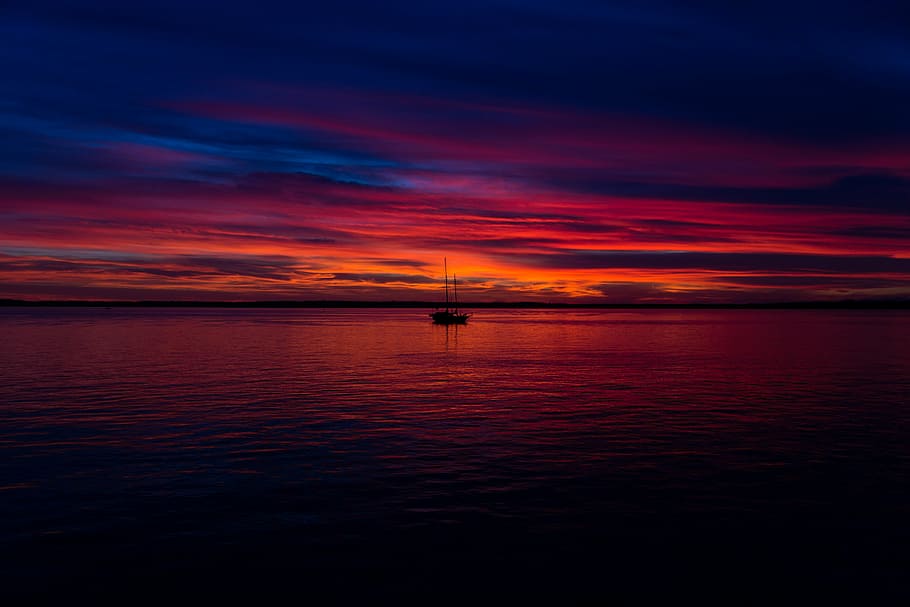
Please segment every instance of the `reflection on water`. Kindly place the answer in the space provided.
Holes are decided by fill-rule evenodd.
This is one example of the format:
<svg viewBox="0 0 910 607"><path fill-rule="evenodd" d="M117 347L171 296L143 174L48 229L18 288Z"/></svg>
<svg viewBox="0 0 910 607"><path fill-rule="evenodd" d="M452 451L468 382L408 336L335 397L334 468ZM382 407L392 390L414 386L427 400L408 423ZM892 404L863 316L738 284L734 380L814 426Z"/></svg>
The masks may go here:
<svg viewBox="0 0 910 607"><path fill-rule="evenodd" d="M422 310L0 309L0 544L10 588L105 588L156 581L200 588L242 575L250 586L286 587L302 581L317 589L358 592L343 579L366 579L371 592L431 591L458 578L463 592L478 588L509 594L564 593L604 597L663 591L650 582L657 576L674 588L752 584L762 578L765 590L801 580L808 589L901 591L907 538L910 318L900 311L579 311L481 310L467 326L433 326Z"/></svg>

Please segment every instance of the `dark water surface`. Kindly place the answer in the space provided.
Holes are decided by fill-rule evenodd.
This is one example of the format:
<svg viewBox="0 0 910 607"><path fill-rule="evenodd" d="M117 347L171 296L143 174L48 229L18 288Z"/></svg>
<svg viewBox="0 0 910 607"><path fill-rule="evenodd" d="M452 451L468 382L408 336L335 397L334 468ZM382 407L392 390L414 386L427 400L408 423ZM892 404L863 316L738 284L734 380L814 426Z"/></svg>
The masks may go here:
<svg viewBox="0 0 910 607"><path fill-rule="evenodd" d="M903 311L597 310L480 310L467 327L433 327L423 310L24 309L0 309L0 548L4 594L75 597L85 593L191 593L212 597L285 592L306 596L381 599L407 593L432 597L568 598L719 597L733 603L804 596L907 597L910 499L910 316Z"/></svg>

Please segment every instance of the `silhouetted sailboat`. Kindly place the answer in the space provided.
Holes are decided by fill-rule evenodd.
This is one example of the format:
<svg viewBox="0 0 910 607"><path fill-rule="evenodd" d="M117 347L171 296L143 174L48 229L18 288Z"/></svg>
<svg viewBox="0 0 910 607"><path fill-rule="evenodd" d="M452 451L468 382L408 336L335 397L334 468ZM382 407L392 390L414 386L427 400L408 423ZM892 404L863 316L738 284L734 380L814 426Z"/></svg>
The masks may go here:
<svg viewBox="0 0 910 607"><path fill-rule="evenodd" d="M449 287L447 269L447 261L444 257L445 285L445 301L446 305L445 310L438 310L430 314L430 316L435 324L442 324L446 325L455 324L466 324L471 314L467 313L460 313L458 308L457 291L457 279L453 273L453 298L454 308L450 309Z"/></svg>

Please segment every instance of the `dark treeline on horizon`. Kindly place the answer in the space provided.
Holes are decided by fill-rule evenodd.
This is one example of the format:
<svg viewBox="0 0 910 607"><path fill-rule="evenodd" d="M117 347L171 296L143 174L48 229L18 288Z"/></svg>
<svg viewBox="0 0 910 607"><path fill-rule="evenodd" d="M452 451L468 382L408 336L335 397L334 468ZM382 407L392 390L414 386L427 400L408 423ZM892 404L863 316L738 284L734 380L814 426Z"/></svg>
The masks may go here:
<svg viewBox="0 0 910 607"><path fill-rule="evenodd" d="M265 301L193 301L167 300L113 301L69 300L34 300L0 299L0 306L11 307L169 307L218 308L440 308L439 303L418 301L287 300ZM521 301L517 302L477 302L460 304L461 308L539 309L910 309L910 300L843 300L837 301L780 302L762 303L573 303Z"/></svg>

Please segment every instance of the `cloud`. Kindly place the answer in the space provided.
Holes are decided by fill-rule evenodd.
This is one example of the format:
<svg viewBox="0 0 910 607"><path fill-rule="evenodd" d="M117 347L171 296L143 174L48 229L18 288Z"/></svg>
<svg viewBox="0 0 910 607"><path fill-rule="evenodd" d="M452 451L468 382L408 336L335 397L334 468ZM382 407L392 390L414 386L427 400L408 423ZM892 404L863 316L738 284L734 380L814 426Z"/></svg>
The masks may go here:
<svg viewBox="0 0 910 607"><path fill-rule="evenodd" d="M777 253L727 253L598 251L586 252L522 255L523 260L533 266L564 269L610 269L621 268L675 270L694 269L716 271L828 273L910 273L910 258L901 258L882 256L795 254Z"/></svg>
<svg viewBox="0 0 910 607"><path fill-rule="evenodd" d="M828 182L806 187L731 187L706 184L700 185L658 182L633 182L617 180L589 179L561 179L549 184L556 187L608 196L649 199L719 202L819 207L842 207L910 214L910 179L894 173L863 173L836 177Z"/></svg>
<svg viewBox="0 0 910 607"><path fill-rule="evenodd" d="M323 280L336 280L363 283L390 284L415 285L438 284L438 280L421 275L409 274L379 273L347 273L339 272L324 277Z"/></svg>
<svg viewBox="0 0 910 607"><path fill-rule="evenodd" d="M875 225L871 226L853 226L833 231L834 235L855 237L871 239L880 239L900 241L910 241L910 226L888 226Z"/></svg>
<svg viewBox="0 0 910 607"><path fill-rule="evenodd" d="M905 288L910 287L910 275L900 278L865 277L859 276L845 276L783 275L765 275L751 276L735 275L733 276L716 276L712 280L719 283L742 285L748 287L754 286L769 287L783 287L790 288L797 287L805 289L862 289Z"/></svg>

